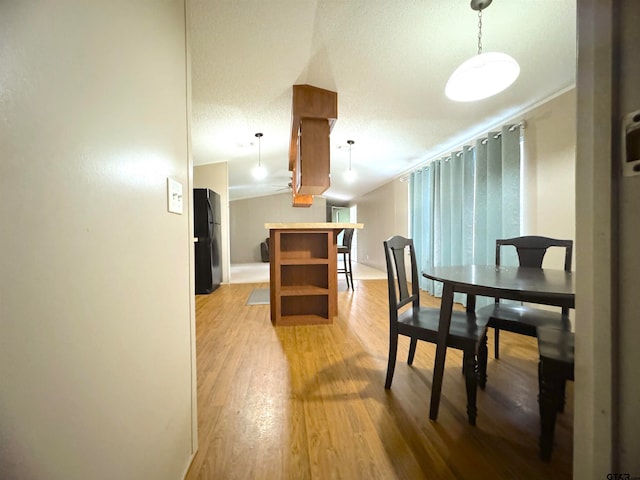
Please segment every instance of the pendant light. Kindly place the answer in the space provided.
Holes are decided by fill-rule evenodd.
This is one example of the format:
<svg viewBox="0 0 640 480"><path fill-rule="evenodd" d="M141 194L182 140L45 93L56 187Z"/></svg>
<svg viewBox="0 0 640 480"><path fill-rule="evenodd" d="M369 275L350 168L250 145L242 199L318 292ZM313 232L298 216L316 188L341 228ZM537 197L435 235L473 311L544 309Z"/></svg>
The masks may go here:
<svg viewBox="0 0 640 480"><path fill-rule="evenodd" d="M352 152L352 146L355 142L352 140L347 140L347 144L349 145L349 168L344 173L344 179L349 183L354 182L357 176L356 173L352 168L351 154Z"/></svg>
<svg viewBox="0 0 640 480"><path fill-rule="evenodd" d="M461 64L453 73L446 84L445 91L446 96L454 101L467 102L487 98L504 90L516 80L520 72L520 67L514 59L505 53L495 52L482 53L482 11L491 4L492 0L471 0L471 9L478 11L479 20L478 27L478 54Z"/></svg>
<svg viewBox="0 0 640 480"><path fill-rule="evenodd" d="M258 165L252 169L252 173L253 177L258 180L264 179L267 175L267 171L265 167L261 165L261 146L260 141L263 134L261 133L256 133L255 135L258 139Z"/></svg>

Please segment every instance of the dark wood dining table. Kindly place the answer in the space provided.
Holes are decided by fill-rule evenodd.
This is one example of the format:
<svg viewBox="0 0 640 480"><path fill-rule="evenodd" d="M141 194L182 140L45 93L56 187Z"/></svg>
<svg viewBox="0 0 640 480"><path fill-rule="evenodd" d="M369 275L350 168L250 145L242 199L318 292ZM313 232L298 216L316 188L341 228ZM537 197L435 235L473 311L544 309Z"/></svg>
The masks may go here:
<svg viewBox="0 0 640 480"><path fill-rule="evenodd" d="M451 320L455 292L465 293L467 297L466 307L467 311L475 311L476 295L571 308L575 308L575 296L574 273L563 270L491 265L469 265L465 266L447 266L433 267L423 271L422 275L429 279L443 283L443 288L430 407L430 419L437 419L439 403L437 399L441 392L447 348L446 343Z"/></svg>

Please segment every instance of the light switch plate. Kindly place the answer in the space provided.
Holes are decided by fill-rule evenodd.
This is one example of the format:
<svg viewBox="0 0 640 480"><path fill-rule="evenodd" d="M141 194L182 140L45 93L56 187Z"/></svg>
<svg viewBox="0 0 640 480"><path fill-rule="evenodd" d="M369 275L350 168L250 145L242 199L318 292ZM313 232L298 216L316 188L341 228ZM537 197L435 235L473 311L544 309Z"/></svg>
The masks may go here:
<svg viewBox="0 0 640 480"><path fill-rule="evenodd" d="M167 178L167 189L168 211L172 213L181 214L183 213L183 188L182 184L178 181L171 178Z"/></svg>

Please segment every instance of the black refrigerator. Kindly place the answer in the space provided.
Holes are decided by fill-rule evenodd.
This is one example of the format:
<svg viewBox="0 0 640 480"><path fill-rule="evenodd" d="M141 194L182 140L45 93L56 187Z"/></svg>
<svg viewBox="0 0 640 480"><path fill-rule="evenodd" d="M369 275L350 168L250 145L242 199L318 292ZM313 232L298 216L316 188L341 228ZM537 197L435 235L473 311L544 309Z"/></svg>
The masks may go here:
<svg viewBox="0 0 640 480"><path fill-rule="evenodd" d="M193 190L195 253L195 294L208 294L218 288L222 280L221 251L221 216L220 195L209 189L198 188Z"/></svg>

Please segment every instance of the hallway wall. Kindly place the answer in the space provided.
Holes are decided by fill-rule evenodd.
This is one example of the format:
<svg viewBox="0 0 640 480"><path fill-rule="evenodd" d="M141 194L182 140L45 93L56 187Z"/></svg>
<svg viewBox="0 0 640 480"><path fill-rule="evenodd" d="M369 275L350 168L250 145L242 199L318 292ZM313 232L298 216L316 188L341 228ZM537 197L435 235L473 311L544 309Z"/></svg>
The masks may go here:
<svg viewBox="0 0 640 480"><path fill-rule="evenodd" d="M111 0L107 2L54 1L0 3L0 217L3 221L0 248L0 476L4 480L43 479L51 480L176 479L183 477L195 447L192 443L193 402L191 337L194 324L190 262L191 240L189 218L190 163L188 145L188 75L184 0ZM167 177L183 184L184 214L167 212Z"/></svg>

